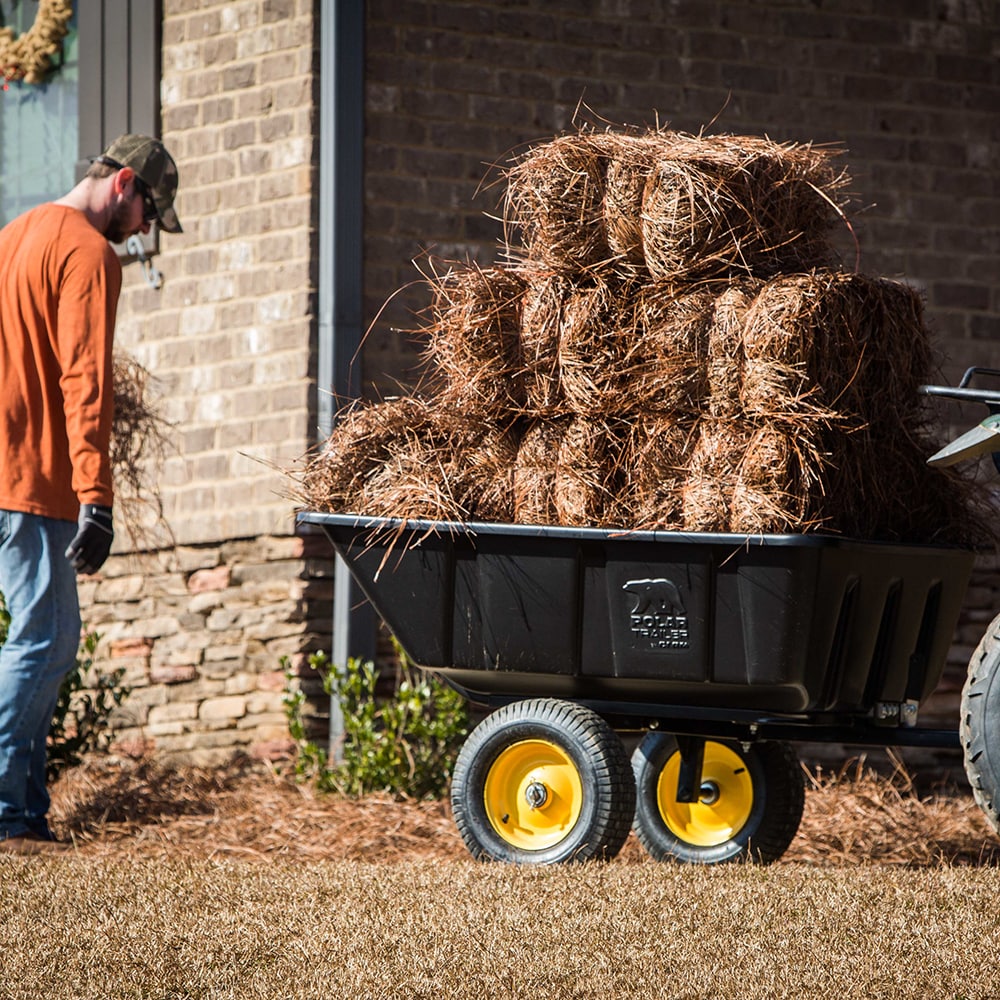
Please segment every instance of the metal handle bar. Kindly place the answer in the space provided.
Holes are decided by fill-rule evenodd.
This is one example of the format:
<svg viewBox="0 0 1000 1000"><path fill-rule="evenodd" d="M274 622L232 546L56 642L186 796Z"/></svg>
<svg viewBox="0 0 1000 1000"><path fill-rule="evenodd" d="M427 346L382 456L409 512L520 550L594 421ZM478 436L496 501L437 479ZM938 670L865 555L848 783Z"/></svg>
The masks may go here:
<svg viewBox="0 0 1000 1000"><path fill-rule="evenodd" d="M957 387L946 386L926 385L919 387L919 392L925 395L943 397L959 400L979 402L989 406L1000 405L1000 389L969 388L969 384L975 375L984 375L1000 378L1000 370L980 367L970 367L965 372Z"/></svg>
<svg viewBox="0 0 1000 1000"><path fill-rule="evenodd" d="M946 386L926 385L919 387L919 392L925 395L950 398L958 400L971 401L987 404L1000 404L1000 390L992 390L961 388Z"/></svg>
<svg viewBox="0 0 1000 1000"><path fill-rule="evenodd" d="M967 369L959 383L959 388L964 388L968 387L972 377L978 374L986 375L996 377L1000 377L1000 370L981 367L971 367Z"/></svg>

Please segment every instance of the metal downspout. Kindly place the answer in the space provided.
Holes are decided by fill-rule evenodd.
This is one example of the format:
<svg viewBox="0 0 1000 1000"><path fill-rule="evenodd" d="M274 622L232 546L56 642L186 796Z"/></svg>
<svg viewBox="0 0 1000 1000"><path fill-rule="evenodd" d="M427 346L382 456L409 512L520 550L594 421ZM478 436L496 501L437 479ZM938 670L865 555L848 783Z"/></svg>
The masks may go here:
<svg viewBox="0 0 1000 1000"><path fill-rule="evenodd" d="M321 0L319 105L320 137L318 324L318 430L321 442L330 435L340 406L361 395L360 359L355 361L362 337L363 247L364 48L365 8L364 0ZM332 664L345 667L350 656L371 657L374 652L374 621L368 605L353 612L360 600L345 563L338 557L335 563ZM337 757L344 725L338 698L331 697L329 733L331 757Z"/></svg>

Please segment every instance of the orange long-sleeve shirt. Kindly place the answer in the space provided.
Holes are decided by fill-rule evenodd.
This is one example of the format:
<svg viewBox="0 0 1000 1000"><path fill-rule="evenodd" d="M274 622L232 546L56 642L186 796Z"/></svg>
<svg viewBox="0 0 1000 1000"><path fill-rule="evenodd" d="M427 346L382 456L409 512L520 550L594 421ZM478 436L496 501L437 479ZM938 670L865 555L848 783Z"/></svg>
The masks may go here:
<svg viewBox="0 0 1000 1000"><path fill-rule="evenodd" d="M112 349L117 305L122 279L121 265L107 241L76 208L47 203L25 213L0 230L0 508L76 521L80 503L111 505L113 497L109 450L113 416Z"/></svg>

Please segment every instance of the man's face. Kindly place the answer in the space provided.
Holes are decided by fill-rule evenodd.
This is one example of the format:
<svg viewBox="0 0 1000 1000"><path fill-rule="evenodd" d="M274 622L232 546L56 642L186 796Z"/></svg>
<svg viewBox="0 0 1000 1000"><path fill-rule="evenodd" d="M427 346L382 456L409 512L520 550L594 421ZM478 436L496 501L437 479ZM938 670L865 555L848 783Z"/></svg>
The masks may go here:
<svg viewBox="0 0 1000 1000"><path fill-rule="evenodd" d="M112 218L104 234L110 243L122 243L130 236L140 232L145 233L149 232L150 224L144 218L145 211L144 200L136 184L134 178L130 183L129 189L113 210Z"/></svg>

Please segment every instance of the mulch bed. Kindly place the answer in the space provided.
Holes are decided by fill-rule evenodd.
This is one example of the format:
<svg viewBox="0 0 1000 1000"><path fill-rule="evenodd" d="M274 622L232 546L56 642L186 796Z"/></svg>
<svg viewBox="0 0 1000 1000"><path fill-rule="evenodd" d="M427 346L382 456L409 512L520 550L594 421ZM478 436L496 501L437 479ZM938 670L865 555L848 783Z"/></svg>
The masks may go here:
<svg viewBox="0 0 1000 1000"><path fill-rule="evenodd" d="M469 860L445 802L401 800L380 793L355 800L317 792L272 768L239 762L226 767L169 769L152 762L96 762L66 772L53 787L53 825L58 835L74 842L81 857L187 858L266 862L287 859L308 861L349 860L370 863L392 863L419 860ZM807 771L806 807L799 833L781 862L823 866L873 863L926 868L942 864L993 865L1000 861L1000 845L966 788L952 785L928 792L920 791L901 765L892 773L877 773L858 757L837 773ZM643 863L649 860L634 837L630 838L616 863Z"/></svg>

